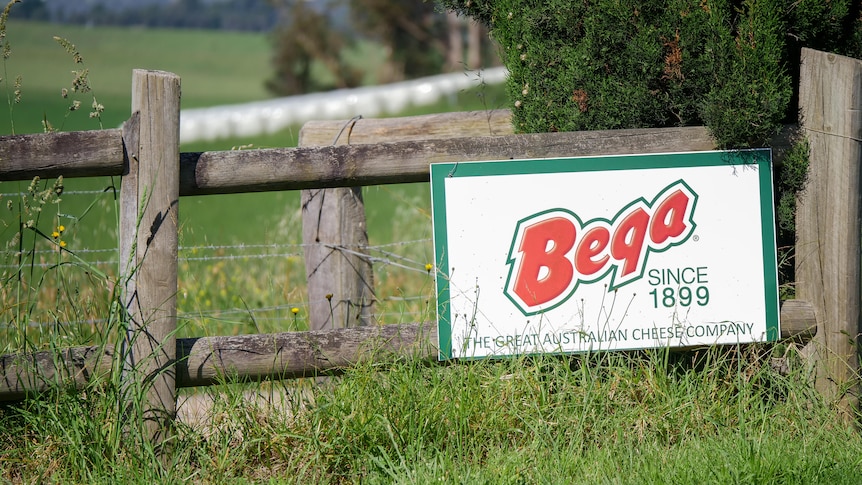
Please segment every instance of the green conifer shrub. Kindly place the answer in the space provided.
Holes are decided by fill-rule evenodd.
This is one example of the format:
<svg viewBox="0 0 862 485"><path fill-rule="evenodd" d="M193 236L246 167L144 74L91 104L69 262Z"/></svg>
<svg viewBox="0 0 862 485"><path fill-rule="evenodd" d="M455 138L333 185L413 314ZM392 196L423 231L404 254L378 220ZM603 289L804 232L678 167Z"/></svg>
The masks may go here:
<svg viewBox="0 0 862 485"><path fill-rule="evenodd" d="M511 74L507 87L512 102L515 129L520 132L541 132L697 125L708 125L721 147L743 147L764 141L785 123L795 121L794 92L799 68L799 50L804 46L862 58L862 20L859 2L848 0L662 0L658 1L626 0L573 1L569 0L441 0L446 7L465 13L488 25L503 51L503 59Z"/></svg>

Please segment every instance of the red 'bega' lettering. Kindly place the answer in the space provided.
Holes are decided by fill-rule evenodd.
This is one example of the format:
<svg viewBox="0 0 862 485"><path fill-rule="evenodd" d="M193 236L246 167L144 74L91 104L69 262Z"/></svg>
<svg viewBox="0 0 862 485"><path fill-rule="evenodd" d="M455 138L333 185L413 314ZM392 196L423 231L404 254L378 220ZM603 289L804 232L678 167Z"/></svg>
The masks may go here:
<svg viewBox="0 0 862 485"><path fill-rule="evenodd" d="M625 277L635 272L640 261L644 248L644 243L650 218L649 214L641 208L639 208L624 217L614 232L611 248L611 254L616 261L622 261L621 276Z"/></svg>
<svg viewBox="0 0 862 485"><path fill-rule="evenodd" d="M677 190L658 204L650 228L650 238L656 244L663 244L668 238L680 236L686 229L685 211L690 201L689 197L681 190Z"/></svg>
<svg viewBox="0 0 862 485"><path fill-rule="evenodd" d="M516 278L513 290L521 300L531 306L539 305L545 303L564 291L573 275L573 267L565 257L575 243L576 229L566 218L554 217L533 224L525 228L519 251L523 254L521 261L521 269Z"/></svg>
<svg viewBox="0 0 862 485"><path fill-rule="evenodd" d="M603 254L610 240L610 233L608 229L602 226L598 226L586 231L578 244L575 260L575 267L578 272L585 276L593 275L597 273L604 267L610 256L605 254L597 260L593 258Z"/></svg>
<svg viewBox="0 0 862 485"><path fill-rule="evenodd" d="M511 267L504 292L524 314L530 315L552 308L566 300L572 294L579 283L596 281L611 273L610 291L641 278L649 251L661 251L684 242L694 230L693 214L697 196L681 179L666 188L649 203L639 199L629 204L611 220L593 219L583 225L577 215L565 209L556 209L542 212L521 220L517 225L507 263Z"/></svg>

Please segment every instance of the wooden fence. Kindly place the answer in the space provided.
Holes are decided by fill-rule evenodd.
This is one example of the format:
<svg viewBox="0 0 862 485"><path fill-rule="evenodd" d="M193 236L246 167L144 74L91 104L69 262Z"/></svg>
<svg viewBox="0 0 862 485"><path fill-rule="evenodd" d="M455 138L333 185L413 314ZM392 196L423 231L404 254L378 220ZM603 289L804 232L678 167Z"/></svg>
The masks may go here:
<svg viewBox="0 0 862 485"><path fill-rule="evenodd" d="M359 360L408 354L429 359L436 358L436 323L430 322L396 325L334 328L351 317L333 318L309 332L176 339L177 243L176 217L180 196L258 191L348 188L367 185L427 181L431 162L712 150L715 143L702 127L512 135L507 111L476 112L384 120L305 124L299 148L193 153L178 152L179 79L171 73L136 70L133 77L133 116L118 130L0 137L0 181L55 177L122 175L120 249L124 303L131 322L118 357L111 348L81 347L0 357L0 400L15 400L61 382L80 386L96 375L105 375L119 359L127 382L149 382L146 413L156 442L176 412L176 388L214 384L227 376L241 380L311 376L344 368ZM860 286L860 153L862 62L814 51L803 52L802 111L806 116L803 128L811 141L811 183L799 203L798 300L781 302L782 339L816 334L819 386L826 392L846 391L857 374L855 343L859 330ZM355 309L372 302L350 282L336 299L358 303ZM787 144L785 135L772 140L778 150ZM361 203L352 208L362 213Z"/></svg>

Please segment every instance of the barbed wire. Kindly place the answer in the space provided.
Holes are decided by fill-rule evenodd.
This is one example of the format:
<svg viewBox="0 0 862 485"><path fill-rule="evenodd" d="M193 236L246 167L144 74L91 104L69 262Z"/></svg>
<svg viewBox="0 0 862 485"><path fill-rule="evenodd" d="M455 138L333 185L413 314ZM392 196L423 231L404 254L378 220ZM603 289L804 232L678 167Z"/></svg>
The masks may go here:
<svg viewBox="0 0 862 485"><path fill-rule="evenodd" d="M281 243L255 244L212 244L180 246L178 250L178 262L196 262L237 261L257 259L283 259L304 257L303 251L306 247L322 245L331 249L363 258L375 264L378 271L383 266L390 266L417 273L434 274L426 268L428 263L396 252L400 248L429 244L432 240L427 238L373 245L345 245ZM264 324L271 327L279 320L285 329L298 331L297 327L308 327L308 315L292 313L294 308L306 308L310 305L332 303L328 300L314 301L295 301L282 304L254 307L207 308L177 313L177 319L185 322L204 321L242 328ZM377 303L384 306L372 317L380 322L404 322L408 320L433 319L436 311L433 295L396 295L378 298ZM21 265L11 264L0 264L0 269L37 268L43 269L57 266L59 262L50 257L57 255L57 248L36 250L27 252L27 262ZM120 251L116 248L83 248L72 251L79 257L97 256L96 260L85 262L93 266L118 268ZM89 319L69 322L29 322L28 328L58 328L63 326L104 325L108 323L108 319ZM396 310L386 304L394 305L403 304L405 308ZM0 255L16 254L17 251L3 250ZM115 255L117 259L97 259L105 255ZM11 323L0 323L0 328L11 328ZM43 256L46 261L38 262L30 260ZM213 254L221 251L228 254Z"/></svg>
<svg viewBox="0 0 862 485"><path fill-rule="evenodd" d="M382 249L431 242L430 238L377 245L356 245L357 250L348 249L352 246L321 244L323 243L305 244L286 244L282 243L260 244L212 245L179 246L178 253L194 253L210 251L225 251L234 252L247 250L252 251L267 249L282 249L286 248L303 249L307 247L321 245L336 250L361 257L373 263L379 263L399 267L407 270L419 272L427 272L425 261L420 261ZM230 254L195 256L178 256L178 262L222 261L277 258L304 257L303 252L240 254ZM118 248L84 249L70 250L76 255L113 253L118 254ZM27 256L52 255L58 254L56 249L41 249L26 252ZM98 260L86 262L89 264L100 265L117 265L119 260ZM45 268L55 266L57 262L35 262L32 267ZM18 254L15 250L1 250L0 254L11 255ZM8 264L1 264L0 268L14 268L20 265ZM367 252L378 252L386 257L372 256Z"/></svg>
<svg viewBox="0 0 862 485"><path fill-rule="evenodd" d="M296 301L290 303L253 308L239 307L209 309L181 312L177 314L177 320L192 321L203 319L235 323L251 324L252 322L237 320L229 320L223 317L236 316L250 316L256 320L265 321L283 320L289 323L294 322L307 322L307 314L293 314L292 309L308 305L310 301ZM26 325L31 328L88 325L97 325L109 323L109 319L89 319L65 322L30 322ZM409 310L374 313L372 316L378 319L385 317L415 315L425 315L429 313L428 309L422 310ZM426 295L416 295L407 297L388 297L380 299L377 303L383 303L393 301L418 301L425 300L430 302L434 299ZM257 316L258 313L284 312L288 315L282 316ZM0 328L7 328L14 325L10 323L0 323Z"/></svg>
<svg viewBox="0 0 862 485"><path fill-rule="evenodd" d="M359 247L366 248L379 248L401 246L408 245L412 245L420 243L428 242L432 242L432 238L423 238L419 239L415 239L405 241L393 242L385 244L381 244L372 246L368 245L359 245Z"/></svg>
<svg viewBox="0 0 862 485"><path fill-rule="evenodd" d="M267 253L265 254L256 254L234 255L204 256L178 258L178 261L186 262L193 261L208 261L231 260L265 259L270 258L287 258L300 256L304 253L283 253L273 254Z"/></svg>
<svg viewBox="0 0 862 485"><path fill-rule="evenodd" d="M201 250L222 250L265 249L298 248L302 248L320 245L324 243L315 243L309 244L297 243L246 244L242 243L230 245L209 245L178 246L178 252ZM432 242L432 238L425 238L406 241L389 243L376 245L341 245L341 247L368 250L384 251L382 248L411 245ZM118 248L109 248L93 249L86 248L74 250L75 253L117 252ZM46 249L33 251L36 254L53 253L55 250ZM0 254L7 254L17 252L9 250L1 250Z"/></svg>
<svg viewBox="0 0 862 485"><path fill-rule="evenodd" d="M208 245L186 246L179 246L178 251L211 250L224 250L247 249L279 249L287 247L293 247L300 248L304 246L303 244L290 244L282 243L260 244L249 244L239 243L241 244L227 245Z"/></svg>
<svg viewBox="0 0 862 485"><path fill-rule="evenodd" d="M421 268L416 268L395 262L387 258L382 258L374 257L362 252L350 250L343 246L324 244L324 246L339 251L356 256L372 263L382 263L388 265L393 266L412 271L427 273L429 271L423 267Z"/></svg>
<svg viewBox="0 0 862 485"><path fill-rule="evenodd" d="M109 252L118 252L118 248L108 248L104 249L82 249L73 251L77 254L104 253ZM56 254L56 249L44 249L46 250L24 251L28 254ZM19 251L6 250L2 250L0 254L14 254Z"/></svg>
<svg viewBox="0 0 862 485"><path fill-rule="evenodd" d="M97 195L114 192L111 187L106 187L105 189L97 190L65 190L62 192L62 196L75 195ZM4 193L0 192L0 198L5 197L23 197L31 195L27 192L6 192Z"/></svg>
<svg viewBox="0 0 862 485"><path fill-rule="evenodd" d="M410 258L391 252L378 249L368 248L368 251L376 251L390 258L407 262L408 263L416 264L418 266L424 266L425 262L420 262Z"/></svg>
<svg viewBox="0 0 862 485"><path fill-rule="evenodd" d="M19 267L28 268L32 267L42 269L54 267L58 266L58 262L44 262L29 264L31 263L25 263L20 265L14 264L6 264L0 265L0 269L19 268ZM96 266L107 266L116 265L120 262L117 260L99 260L95 261L87 261L86 264Z"/></svg>

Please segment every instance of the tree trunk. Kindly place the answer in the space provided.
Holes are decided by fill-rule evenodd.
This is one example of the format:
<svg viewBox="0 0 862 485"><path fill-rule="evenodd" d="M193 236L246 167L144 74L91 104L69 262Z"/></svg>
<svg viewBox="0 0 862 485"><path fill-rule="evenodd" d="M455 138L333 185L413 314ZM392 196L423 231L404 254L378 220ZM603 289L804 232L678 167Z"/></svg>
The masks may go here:
<svg viewBox="0 0 862 485"><path fill-rule="evenodd" d="M447 70L452 72L460 70L463 60L463 48L462 21L455 12L447 12L447 19L448 37L449 39L447 53Z"/></svg>

